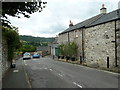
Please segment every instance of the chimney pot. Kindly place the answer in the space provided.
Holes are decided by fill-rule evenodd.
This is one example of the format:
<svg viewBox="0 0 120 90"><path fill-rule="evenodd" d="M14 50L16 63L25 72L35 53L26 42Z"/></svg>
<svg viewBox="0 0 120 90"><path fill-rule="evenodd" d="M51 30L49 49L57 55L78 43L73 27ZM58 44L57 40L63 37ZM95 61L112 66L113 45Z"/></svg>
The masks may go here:
<svg viewBox="0 0 120 90"><path fill-rule="evenodd" d="M106 7L105 9L104 4L102 4L102 8L100 10L101 15L102 13L106 13Z"/></svg>
<svg viewBox="0 0 120 90"><path fill-rule="evenodd" d="M72 23L70 19L70 22L69 27L73 26L73 21Z"/></svg>
<svg viewBox="0 0 120 90"><path fill-rule="evenodd" d="M104 4L102 4L102 8L104 8Z"/></svg>

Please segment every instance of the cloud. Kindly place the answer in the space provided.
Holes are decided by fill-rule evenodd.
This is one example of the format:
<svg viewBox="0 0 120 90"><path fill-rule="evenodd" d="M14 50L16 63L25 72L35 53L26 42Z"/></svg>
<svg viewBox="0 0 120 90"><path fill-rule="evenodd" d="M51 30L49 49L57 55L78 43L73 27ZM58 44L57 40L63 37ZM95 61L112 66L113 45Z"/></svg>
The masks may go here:
<svg viewBox="0 0 120 90"><path fill-rule="evenodd" d="M69 24L69 21L72 20L73 24L75 24L87 19L96 15L100 13L99 11L100 9L102 4L104 3L107 8L107 12L113 11L113 10L117 9L118 1L116 0L112 1L106 0L92 0L88 1L80 0L48 0L47 2L46 9L45 7L41 13L35 12L37 13L32 14L30 18L24 18L24 17L19 19L14 17L9 17L9 18L13 25L19 27L19 33L22 35L26 35L50 37L55 37L56 35L57 34L63 31L68 28Z"/></svg>

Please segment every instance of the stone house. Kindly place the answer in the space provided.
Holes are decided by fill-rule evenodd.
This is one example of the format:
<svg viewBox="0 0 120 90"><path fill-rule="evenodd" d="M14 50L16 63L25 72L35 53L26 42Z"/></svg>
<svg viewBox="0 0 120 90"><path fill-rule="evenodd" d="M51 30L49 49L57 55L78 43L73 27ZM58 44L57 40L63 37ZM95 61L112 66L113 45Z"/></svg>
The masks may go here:
<svg viewBox="0 0 120 90"><path fill-rule="evenodd" d="M49 47L47 46L40 46L36 47L38 53L42 56L48 55L49 53Z"/></svg>
<svg viewBox="0 0 120 90"><path fill-rule="evenodd" d="M50 49L50 55L58 56L58 42L57 44L58 37L55 37L55 41L49 44L48 46Z"/></svg>
<svg viewBox="0 0 120 90"><path fill-rule="evenodd" d="M108 59L109 61L109 66L110 68L119 66L120 64L120 9L118 9L114 11L107 13L106 12L107 9L103 6L105 5L103 4L101 9L100 10L100 14L97 15L86 20L75 25L70 21L70 23L69 28L64 31L60 33L59 32L58 42L59 44L64 43L71 42L73 41L77 43L78 47L78 57L81 57L82 61L83 61L88 65L96 65L99 67L107 67Z"/></svg>

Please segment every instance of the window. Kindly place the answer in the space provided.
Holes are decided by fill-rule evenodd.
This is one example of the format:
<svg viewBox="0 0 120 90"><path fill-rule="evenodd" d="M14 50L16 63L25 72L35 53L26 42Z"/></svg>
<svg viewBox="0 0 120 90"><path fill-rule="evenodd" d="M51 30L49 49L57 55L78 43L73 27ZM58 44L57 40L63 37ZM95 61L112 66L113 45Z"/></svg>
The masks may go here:
<svg viewBox="0 0 120 90"><path fill-rule="evenodd" d="M74 31L75 35L75 38L78 38L77 30Z"/></svg>

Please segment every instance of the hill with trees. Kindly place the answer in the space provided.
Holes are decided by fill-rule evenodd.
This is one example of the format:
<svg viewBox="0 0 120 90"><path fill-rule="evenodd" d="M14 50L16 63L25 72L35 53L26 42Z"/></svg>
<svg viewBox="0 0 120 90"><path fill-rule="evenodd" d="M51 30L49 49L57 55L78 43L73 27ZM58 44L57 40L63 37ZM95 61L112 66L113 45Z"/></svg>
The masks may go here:
<svg viewBox="0 0 120 90"><path fill-rule="evenodd" d="M20 40L23 41L24 44L36 46L36 47L39 46L47 46L49 44L47 43L51 43L54 42L55 38L51 38L39 37L30 36L24 35L20 35Z"/></svg>

